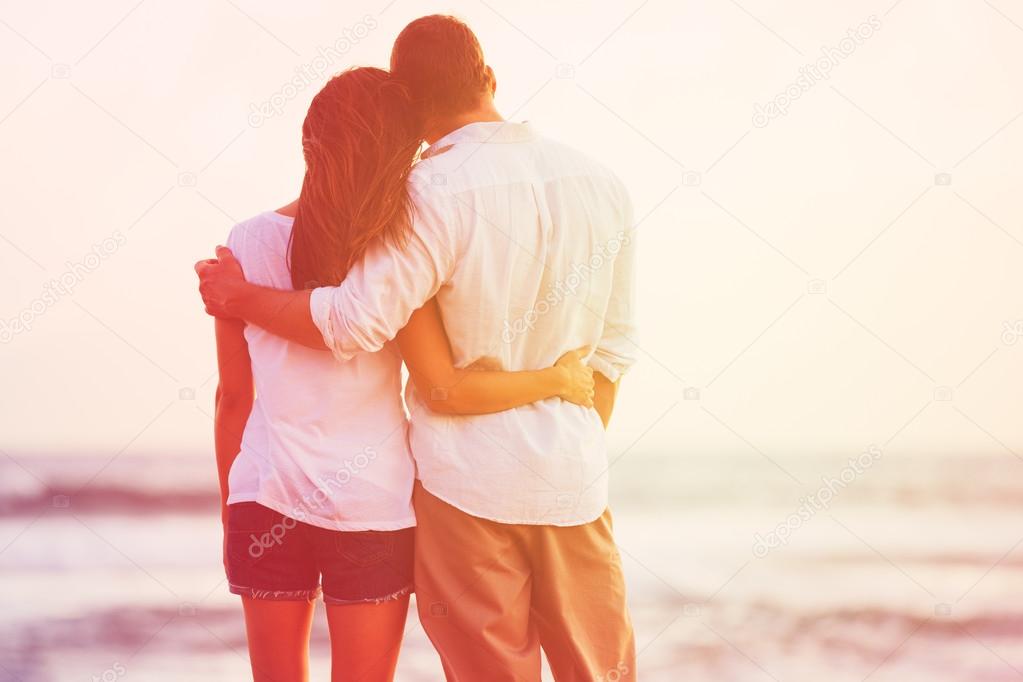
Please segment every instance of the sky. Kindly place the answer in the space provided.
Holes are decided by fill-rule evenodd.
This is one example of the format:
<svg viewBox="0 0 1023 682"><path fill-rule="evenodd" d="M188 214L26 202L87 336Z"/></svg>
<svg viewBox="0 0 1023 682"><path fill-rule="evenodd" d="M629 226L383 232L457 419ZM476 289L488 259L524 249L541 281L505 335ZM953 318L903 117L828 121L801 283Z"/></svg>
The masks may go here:
<svg viewBox="0 0 1023 682"><path fill-rule="evenodd" d="M134 0L85 4L4 2L0 7L0 45L5 87L0 88L0 356L0 450L12 454L209 454L215 363L211 321L202 311L191 266L221 242L234 222L293 200L301 182L300 126L309 100L330 74L352 65L386 65L392 40L409 20L433 12L455 13L475 29L498 79L497 104L504 114L587 151L617 171L632 192L638 224L640 364L625 378L610 436L613 455L857 454L874 445L895 454L1023 454L1023 342L1023 212L1018 193L1023 177L1023 9L1002 1L729 2L387 2L304 3Z"/></svg>

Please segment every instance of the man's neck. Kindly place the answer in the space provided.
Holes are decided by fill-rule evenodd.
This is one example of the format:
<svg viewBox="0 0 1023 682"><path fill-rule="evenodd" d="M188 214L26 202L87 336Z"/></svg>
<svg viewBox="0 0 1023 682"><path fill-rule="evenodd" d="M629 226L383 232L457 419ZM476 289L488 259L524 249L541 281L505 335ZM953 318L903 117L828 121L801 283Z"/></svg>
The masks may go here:
<svg viewBox="0 0 1023 682"><path fill-rule="evenodd" d="M461 113L444 119L434 126L425 139L431 145L448 134L460 128L473 123L488 122L501 122L505 120L491 102L471 111Z"/></svg>

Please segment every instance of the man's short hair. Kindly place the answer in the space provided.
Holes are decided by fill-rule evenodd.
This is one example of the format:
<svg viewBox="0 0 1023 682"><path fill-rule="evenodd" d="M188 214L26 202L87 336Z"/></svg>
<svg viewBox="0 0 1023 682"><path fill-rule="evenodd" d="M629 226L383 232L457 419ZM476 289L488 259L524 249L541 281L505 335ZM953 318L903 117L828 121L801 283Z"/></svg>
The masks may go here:
<svg viewBox="0 0 1023 682"><path fill-rule="evenodd" d="M395 41L391 55L390 69L393 76L407 83L418 111L424 118L457 113L475 108L481 97L491 88L491 81L480 44L471 29L461 21L448 15L430 15L414 20L404 28Z"/></svg>

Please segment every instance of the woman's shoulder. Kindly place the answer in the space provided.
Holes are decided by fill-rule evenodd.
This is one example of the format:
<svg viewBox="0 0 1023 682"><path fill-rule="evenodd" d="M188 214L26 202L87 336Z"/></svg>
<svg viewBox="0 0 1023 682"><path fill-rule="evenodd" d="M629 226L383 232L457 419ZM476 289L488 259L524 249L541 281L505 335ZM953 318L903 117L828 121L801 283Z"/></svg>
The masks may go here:
<svg viewBox="0 0 1023 682"><path fill-rule="evenodd" d="M265 211L240 222L232 227L227 237L226 245L240 258L243 251L278 251L281 240L286 244L290 235L293 219L273 211Z"/></svg>
<svg viewBox="0 0 1023 682"><path fill-rule="evenodd" d="M235 225L230 231L225 245L231 250L240 263L249 281L266 286L281 288L291 285L287 259L287 253L293 219L271 210L254 216Z"/></svg>

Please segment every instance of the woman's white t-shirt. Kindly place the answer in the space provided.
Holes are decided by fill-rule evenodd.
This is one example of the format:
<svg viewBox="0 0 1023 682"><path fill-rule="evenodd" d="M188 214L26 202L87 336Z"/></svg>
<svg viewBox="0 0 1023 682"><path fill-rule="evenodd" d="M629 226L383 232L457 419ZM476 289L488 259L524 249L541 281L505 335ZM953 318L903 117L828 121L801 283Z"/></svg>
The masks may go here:
<svg viewBox="0 0 1023 682"><path fill-rule="evenodd" d="M393 530L416 525L411 500L415 468L407 440L407 419L401 399L401 359L392 342L376 353L362 353L345 362L338 361L326 350L318 351L285 340L251 324L245 330L257 398L244 430L240 451L230 470L228 503L253 501L300 521L333 530ZM279 289L292 289L287 253L293 218L269 211L234 226L226 243L240 262L248 282Z"/></svg>

